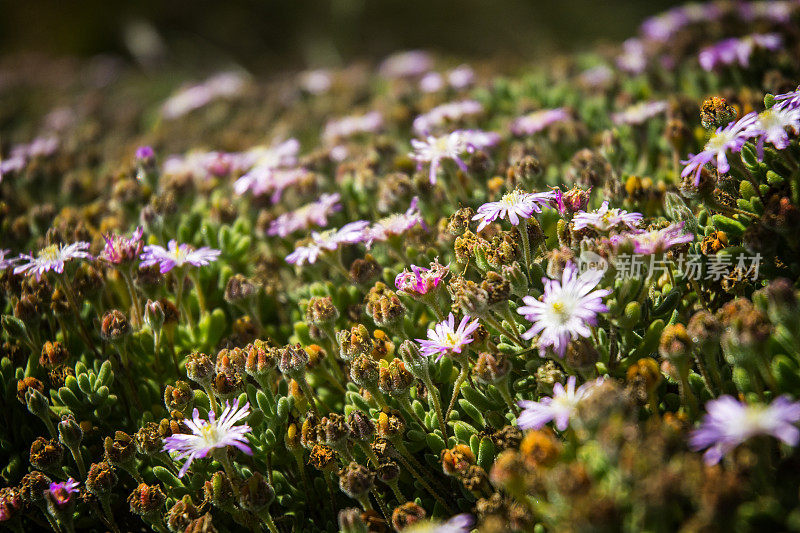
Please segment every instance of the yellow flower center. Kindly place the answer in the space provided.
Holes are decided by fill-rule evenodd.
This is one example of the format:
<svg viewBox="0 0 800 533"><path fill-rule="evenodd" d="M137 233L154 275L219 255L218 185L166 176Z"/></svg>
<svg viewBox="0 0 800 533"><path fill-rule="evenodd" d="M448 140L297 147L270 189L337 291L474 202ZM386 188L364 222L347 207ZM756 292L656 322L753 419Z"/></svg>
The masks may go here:
<svg viewBox="0 0 800 533"><path fill-rule="evenodd" d="M47 247L41 250L38 256L39 258L44 259L50 261L56 261L60 254L60 250L59 246L54 244Z"/></svg>

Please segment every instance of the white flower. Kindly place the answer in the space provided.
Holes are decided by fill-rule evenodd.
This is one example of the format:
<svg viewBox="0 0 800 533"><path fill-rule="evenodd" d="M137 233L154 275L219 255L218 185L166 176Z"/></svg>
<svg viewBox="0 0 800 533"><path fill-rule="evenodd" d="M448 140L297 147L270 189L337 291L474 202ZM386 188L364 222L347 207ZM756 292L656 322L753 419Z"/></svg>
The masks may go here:
<svg viewBox="0 0 800 533"><path fill-rule="evenodd" d="M553 397L543 397L539 402L529 401L520 401L518 405L524 409L517 419L518 426L523 429L539 429L549 422L554 420L556 428L560 431L566 430L570 420L581 401L588 396L592 388L603 382L602 378L585 383L576 389L576 376L569 376L566 389L561 383L556 383L553 388Z"/></svg>

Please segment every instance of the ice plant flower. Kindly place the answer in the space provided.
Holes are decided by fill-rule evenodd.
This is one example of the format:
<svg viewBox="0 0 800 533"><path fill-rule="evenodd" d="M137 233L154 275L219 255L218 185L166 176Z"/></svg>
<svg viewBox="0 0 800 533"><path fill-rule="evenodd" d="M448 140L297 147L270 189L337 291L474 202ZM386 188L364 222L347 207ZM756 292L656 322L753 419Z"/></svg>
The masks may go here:
<svg viewBox="0 0 800 533"><path fill-rule="evenodd" d="M34 275L38 281L43 275L52 270L60 274L63 273L65 264L71 260L80 259L92 259L92 257L87 251L91 245L87 242L80 241L68 245L60 244L54 244L46 247L40 251L35 257L31 254L21 254L16 260L22 263L14 268L14 274L25 273L29 275Z"/></svg>
<svg viewBox="0 0 800 533"><path fill-rule="evenodd" d="M341 209L341 196L339 193L327 194L321 195L317 201L305 205L291 212L282 214L276 219L272 221L267 231L267 235L275 235L284 238L296 231L306 229L312 225L323 227L328 224L328 217Z"/></svg>
<svg viewBox="0 0 800 533"><path fill-rule="evenodd" d="M521 219L528 219L535 213L541 213L541 206L549 206L555 198L555 193L551 191L539 193L529 193L517 190L504 194L500 201L488 202L480 206L472 219L481 221L476 231L480 231L492 222L498 219L508 219L512 225L518 225Z"/></svg>
<svg viewBox="0 0 800 533"><path fill-rule="evenodd" d="M332 143L364 133L378 133L383 127L383 118L380 112L376 111L372 111L362 115L353 115L330 121L326 124L321 138L328 143Z"/></svg>
<svg viewBox="0 0 800 533"><path fill-rule="evenodd" d="M196 249L187 244L179 244L173 239L169 241L167 248L157 245L149 245L144 247L143 252L140 256L141 262L140 267L145 268L157 264L161 273L165 274L175 268L180 268L187 264L197 267L207 265L217 260L222 251L207 247L203 247Z"/></svg>
<svg viewBox="0 0 800 533"><path fill-rule="evenodd" d="M643 43L638 39L634 38L630 38L623 43L623 51L616 59L617 66L624 71L634 75L643 73L647 66L647 57Z"/></svg>
<svg viewBox="0 0 800 533"><path fill-rule="evenodd" d="M71 503L74 494L79 492L78 488L79 483L70 477L66 482L51 482L47 494L51 500L57 507L62 508Z"/></svg>
<svg viewBox="0 0 800 533"><path fill-rule="evenodd" d="M162 113L165 118L170 119L177 118L206 105L215 99L234 96L240 92L244 86L246 80L241 74L234 72L223 72L213 76L201 83L187 87L182 89L165 101L162 107Z"/></svg>
<svg viewBox="0 0 800 533"><path fill-rule="evenodd" d="M413 129L416 134L421 136L431 134L433 130L465 119L479 115L483 112L483 106L478 102L474 100L460 100L462 101L451 102L440 105L432 109L426 113L417 117L413 122Z"/></svg>
<svg viewBox="0 0 800 533"><path fill-rule="evenodd" d="M779 94L774 97L775 102L780 102L784 105L792 107L796 107L800 106L800 87L798 87L797 90L785 93Z"/></svg>
<svg viewBox="0 0 800 533"><path fill-rule="evenodd" d="M217 420L213 410L209 411L208 420L200 419L198 410L194 408L192 420L185 418L184 422L192 434L174 434L164 439L163 452L177 452L176 461L186 459L179 472L179 477L184 476L194 459L206 457L208 453L216 449L225 448L232 446L247 454L252 456L252 451L248 444L248 440L246 436L251 430L250 426L246 424L236 425L236 423L250 416L249 403L239 408L238 398L231 406L227 401L221 416Z"/></svg>
<svg viewBox="0 0 800 533"><path fill-rule="evenodd" d="M141 241L143 233L143 229L140 225L132 234L130 238L126 238L120 235L104 235L105 245L98 258L108 263L117 265L135 260L140 254L143 246Z"/></svg>
<svg viewBox="0 0 800 533"><path fill-rule="evenodd" d="M368 248L376 241L385 241L392 237L401 235L418 225L424 229L427 227L423 218L418 209L418 197L414 197L409 207L406 212L393 214L378 221L368 230L366 243Z"/></svg>
<svg viewBox="0 0 800 533"><path fill-rule="evenodd" d="M743 67L748 67L751 54L757 48L773 51L780 49L783 43L780 34L753 34L740 38L733 38L725 39L700 51L698 57L699 63L704 70L710 71L721 65L728 65L737 64Z"/></svg>
<svg viewBox="0 0 800 533"><path fill-rule="evenodd" d="M624 124L635 125L639 125L656 116L666 111L668 107L668 103L662 100L658 101L641 102L629 107L623 111L612 114L612 121L618 125Z"/></svg>
<svg viewBox="0 0 800 533"><path fill-rule="evenodd" d="M561 108L538 110L516 118L510 125L510 129L511 133L517 136L528 135L533 135L543 130L552 124L567 120L571 117L565 108Z"/></svg>
<svg viewBox="0 0 800 533"><path fill-rule="evenodd" d="M724 455L752 437L762 435L772 436L791 446L796 446L800 440L800 431L795 425L800 419L800 402L793 402L786 396L781 396L772 401L770 405L742 403L730 395L724 395L706 404L706 413L700 425L690 436L690 447L696 451L707 449L704 455L705 463L712 465L718 463Z"/></svg>
<svg viewBox="0 0 800 533"><path fill-rule="evenodd" d="M587 397L593 388L603 382L602 378L584 383L576 389L576 376L569 376L566 387L558 382L553 385L553 397L544 397L538 401L521 401L517 403L523 410L517 420L517 425L522 429L540 429L553 420L558 431L565 431L569 425L570 418L574 415L580 402Z"/></svg>
<svg viewBox="0 0 800 533"><path fill-rule="evenodd" d="M299 246L290 254L286 257L286 261L291 264L295 264L299 265L315 263L320 253L325 250L331 251L335 250L342 244L352 244L360 242L365 242L369 240L369 221L359 220L347 224L341 228L326 231L322 233L312 232L311 238L311 242L305 245Z"/></svg>
<svg viewBox="0 0 800 533"><path fill-rule="evenodd" d="M693 173L695 177L694 184L699 184L701 170L705 164L714 162L719 173L727 173L730 169L730 165L727 159L727 151L739 152L748 139L758 136L761 131L756 127L758 115L752 111L738 120L723 127L719 127L706 144L703 151L695 155L690 155L689 160L681 162L686 165L680 176L685 177Z"/></svg>
<svg viewBox="0 0 800 533"><path fill-rule="evenodd" d="M695 239L692 233L683 233L684 223L679 222L657 230L636 232L611 236L610 242L616 247L623 241L628 240L632 242L635 254L651 255L665 252L674 246L679 244L690 243Z"/></svg>
<svg viewBox="0 0 800 533"><path fill-rule="evenodd" d="M393 79L406 78L415 78L423 75L433 68L433 59L429 53L421 50L409 50L411 51L398 52L391 55L384 60L379 67L379 73L384 77Z"/></svg>
<svg viewBox="0 0 800 533"><path fill-rule="evenodd" d="M1 272L14 265L19 258L7 258L7 256L11 251L7 249L2 249L0 252L0 272Z"/></svg>
<svg viewBox="0 0 800 533"><path fill-rule="evenodd" d="M469 533L472 529L475 521L472 515L466 513L453 516L445 522L440 522L433 520L415 523L402 529L407 533Z"/></svg>
<svg viewBox="0 0 800 533"><path fill-rule="evenodd" d="M608 231L622 225L632 228L636 228L643 219L643 215L639 213L630 213L624 210L617 208L609 208L609 201L604 201L600 208L596 211L590 212L581 211L575 214L572 220L573 228L577 230L583 229L589 227L601 231Z"/></svg>
<svg viewBox="0 0 800 533"><path fill-rule="evenodd" d="M438 259L430 264L430 268L421 267L414 265L410 265L411 271L405 270L397 275L395 279L395 285L397 289L415 297L423 296L433 290L437 288L448 272L447 267L438 263Z"/></svg>
<svg viewBox="0 0 800 533"><path fill-rule="evenodd" d="M436 361L441 360L446 355L461 354L465 346L472 343L474 339L470 335L478 329L479 325L478 319L472 319L469 315L465 315L457 327L455 325L455 319L452 311L446 320L436 324L433 328L427 331L427 339L416 339L420 345L422 354L427 357L437 356Z"/></svg>
<svg viewBox="0 0 800 533"><path fill-rule="evenodd" d="M250 190L253 194L258 195L273 192L288 185L294 179L299 179L306 171L297 167L300 144L297 139L291 138L285 141L268 147L260 146L250 150L242 154L240 165L248 171L233 183L235 193L241 195Z"/></svg>
<svg viewBox="0 0 800 533"><path fill-rule="evenodd" d="M414 151L408 155L417 162L417 167L420 171L424 165L428 163L430 171L429 179L431 184L435 184L437 180L437 173L443 160L450 159L454 161L463 172L468 172L467 166L461 158L465 154L491 147L499 142L499 136L492 132L486 132L479 130L457 130L449 134L437 137L429 136L425 140L412 139L411 144Z"/></svg>
<svg viewBox="0 0 800 533"><path fill-rule="evenodd" d="M577 267L570 261L564 269L561 281L543 278L544 293L540 300L530 296L524 296L523 301L526 305L519 307L516 311L534 324L522 337L527 341L539 334L538 343L540 355L544 356L547 347L551 347L560 357L564 356L568 343L574 339L588 337L591 333L589 326L597 324L597 314L609 311L601 299L612 292L608 289L596 289L605 272L598 270L588 270L577 276Z"/></svg>
<svg viewBox="0 0 800 533"><path fill-rule="evenodd" d="M758 114L757 120L754 127L763 132L758 141L757 146L759 157L763 159L763 148L764 142L770 142L777 150L782 150L788 147L790 141L787 129L792 131L796 135L800 133L800 107L794 107L785 103L780 103Z"/></svg>

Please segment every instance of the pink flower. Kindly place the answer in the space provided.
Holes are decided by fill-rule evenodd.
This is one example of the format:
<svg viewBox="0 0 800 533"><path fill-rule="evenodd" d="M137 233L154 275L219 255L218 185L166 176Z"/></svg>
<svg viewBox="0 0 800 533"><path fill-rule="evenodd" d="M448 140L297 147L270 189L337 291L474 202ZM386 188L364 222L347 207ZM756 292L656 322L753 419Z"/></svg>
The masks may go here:
<svg viewBox="0 0 800 533"><path fill-rule="evenodd" d="M159 245L149 245L144 247L143 252L140 257L141 261L140 268L145 268L153 265L158 264L161 273L165 274L175 268L179 268L187 264L197 267L207 265L217 260L222 251L206 247L202 247L196 250L187 244L179 244L174 239L169 241L167 249Z"/></svg>
<svg viewBox="0 0 800 533"><path fill-rule="evenodd" d="M52 270L60 274L63 273L65 264L70 261L76 259L92 259L92 257L87 251L89 248L90 244L86 242L80 241L69 245L57 244L51 245L41 250L35 257L31 254L21 254L16 260L22 263L13 270L15 274L25 273L34 275L38 281L43 275Z"/></svg>
<svg viewBox="0 0 800 533"><path fill-rule="evenodd" d="M434 328L427 331L427 339L415 339L419 342L421 349L421 353L427 357L437 356L437 362L446 355L461 354L465 346L473 342L473 338L470 336L480 325L477 319L472 320L468 314L464 316L456 329L454 316L451 312L446 320L436 324Z"/></svg>

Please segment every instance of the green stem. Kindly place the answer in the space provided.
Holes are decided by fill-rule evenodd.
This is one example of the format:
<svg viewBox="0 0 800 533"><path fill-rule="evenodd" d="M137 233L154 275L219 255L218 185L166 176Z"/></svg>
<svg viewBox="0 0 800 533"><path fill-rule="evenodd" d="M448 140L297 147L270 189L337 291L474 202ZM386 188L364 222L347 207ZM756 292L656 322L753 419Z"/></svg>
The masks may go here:
<svg viewBox="0 0 800 533"><path fill-rule="evenodd" d="M531 256L531 249L526 219L522 217L518 229L521 236L526 273L529 281L531 280L531 272L530 267L532 259Z"/></svg>
<svg viewBox="0 0 800 533"><path fill-rule="evenodd" d="M450 403L444 417L445 422L449 420L449 416L460 393L460 389L467 378L468 372L468 365L466 361L460 362L460 371L456 381L454 385L453 392Z"/></svg>
<svg viewBox="0 0 800 533"><path fill-rule="evenodd" d="M427 390L429 399L430 399L435 411L439 425L440 430L442 433L442 438L447 442L447 437L446 424L442 409L438 390L434 385L429 375L423 375L423 381Z"/></svg>

